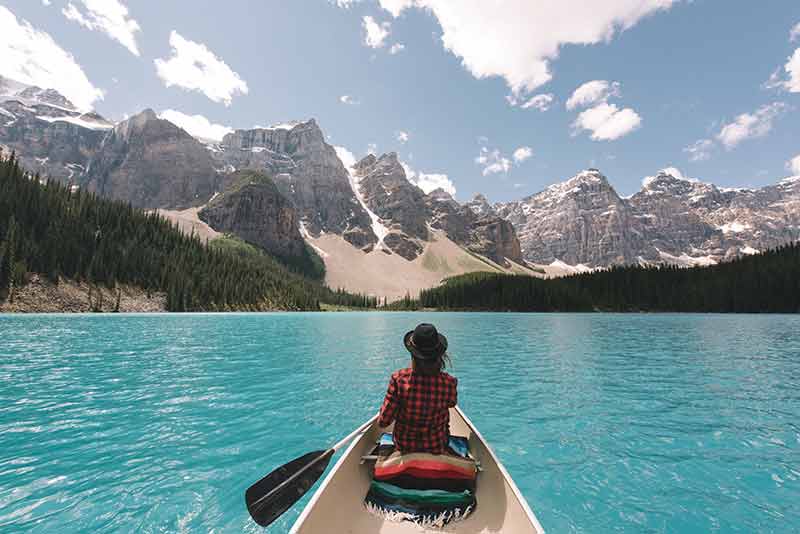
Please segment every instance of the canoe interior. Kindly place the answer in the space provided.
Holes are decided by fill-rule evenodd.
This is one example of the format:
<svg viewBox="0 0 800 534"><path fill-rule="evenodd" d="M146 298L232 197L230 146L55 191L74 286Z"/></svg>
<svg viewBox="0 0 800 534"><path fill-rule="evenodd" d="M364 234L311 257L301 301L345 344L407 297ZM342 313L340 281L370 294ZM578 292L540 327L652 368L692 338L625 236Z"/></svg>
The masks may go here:
<svg viewBox="0 0 800 534"><path fill-rule="evenodd" d="M425 532L418 526L409 522L394 523L369 514L362 504L370 483L369 466L360 464L361 456L369 453L380 434L378 426L374 424L362 437L352 443L325 479L290 532L299 534L348 533L362 534L366 533L399 534ZM476 493L478 506L468 519L431 532L484 533L540 534L544 532L533 515L517 495L516 489L508 479L478 434L456 408L450 410L450 434L468 437L472 454L480 461L483 470L478 475Z"/></svg>

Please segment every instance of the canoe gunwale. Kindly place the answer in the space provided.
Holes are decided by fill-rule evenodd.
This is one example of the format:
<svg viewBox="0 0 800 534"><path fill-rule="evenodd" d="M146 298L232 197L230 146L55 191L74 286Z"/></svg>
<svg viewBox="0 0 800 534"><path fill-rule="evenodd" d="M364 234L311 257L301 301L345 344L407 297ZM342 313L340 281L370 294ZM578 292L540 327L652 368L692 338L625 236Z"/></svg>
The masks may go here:
<svg viewBox="0 0 800 534"><path fill-rule="evenodd" d="M331 482L338 471L353 451L361 442L366 432L364 432L350 443L346 450L339 458L334 466L325 478L297 519L290 530L290 534L297 534L298 530L310 514L317 502L324 493L327 487ZM376 423L373 420L373 425Z"/></svg>
<svg viewBox="0 0 800 534"><path fill-rule="evenodd" d="M527 501L520 491L513 479L497 456L492 448L469 418L464 413L458 405L455 409L459 415L476 436L478 440L482 442L487 451L510 487L515 497L516 497L528 518L538 531L542 533L545 532L529 505Z"/></svg>

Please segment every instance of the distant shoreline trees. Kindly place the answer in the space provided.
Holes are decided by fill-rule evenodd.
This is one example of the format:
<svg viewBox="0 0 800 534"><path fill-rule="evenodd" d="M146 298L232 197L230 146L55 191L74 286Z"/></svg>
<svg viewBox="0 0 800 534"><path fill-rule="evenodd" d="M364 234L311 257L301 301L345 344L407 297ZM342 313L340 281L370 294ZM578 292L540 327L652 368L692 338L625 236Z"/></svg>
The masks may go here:
<svg viewBox="0 0 800 534"><path fill-rule="evenodd" d="M584 312L595 311L618 312L677 312L800 313L800 244L793 243L762 253L707 267L682 268L675 266L637 266L617 267L555 279L539 279L528 276L485 273L471 273L447 279L441 286L422 291L418 300L406 299L396 304L395 309L433 308L443 310L545 312Z"/></svg>

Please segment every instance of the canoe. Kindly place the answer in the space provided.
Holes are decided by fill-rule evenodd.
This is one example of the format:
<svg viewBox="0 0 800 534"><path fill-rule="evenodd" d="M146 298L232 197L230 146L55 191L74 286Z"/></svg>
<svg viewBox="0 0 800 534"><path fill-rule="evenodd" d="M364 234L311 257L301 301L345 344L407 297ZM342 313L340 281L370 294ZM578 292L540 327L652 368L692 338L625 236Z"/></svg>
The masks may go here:
<svg viewBox="0 0 800 534"><path fill-rule="evenodd" d="M362 456L369 454L382 431L375 422L349 446L319 487L291 529L291 534L361 534L372 533L391 534L420 533L422 528L411 522L392 522L369 513L363 503L371 481L368 464L361 462ZM503 466L481 435L459 407L450 410L450 434L468 437L472 455L480 462L481 470L478 475L476 489L477 507L467 519L447 525L444 529L429 530L433 532L482 533L542 534L544 531L528 504Z"/></svg>

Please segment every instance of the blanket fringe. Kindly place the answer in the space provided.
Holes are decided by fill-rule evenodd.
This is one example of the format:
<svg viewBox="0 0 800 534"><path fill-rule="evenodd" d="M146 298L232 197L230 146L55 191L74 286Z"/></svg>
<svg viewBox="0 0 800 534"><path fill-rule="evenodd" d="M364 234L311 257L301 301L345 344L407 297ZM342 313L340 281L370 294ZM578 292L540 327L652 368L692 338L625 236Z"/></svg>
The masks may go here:
<svg viewBox="0 0 800 534"><path fill-rule="evenodd" d="M444 511L435 516L419 516L405 512L401 512L385 509L379 506L369 502L365 502L364 504L368 512L376 516L391 522L398 522L409 521L415 523L423 529L441 529L450 524L459 522L464 520L468 517L472 510L472 506L467 507L463 512L460 508L449 511Z"/></svg>

